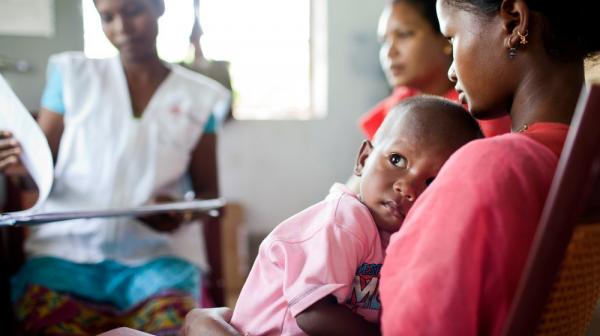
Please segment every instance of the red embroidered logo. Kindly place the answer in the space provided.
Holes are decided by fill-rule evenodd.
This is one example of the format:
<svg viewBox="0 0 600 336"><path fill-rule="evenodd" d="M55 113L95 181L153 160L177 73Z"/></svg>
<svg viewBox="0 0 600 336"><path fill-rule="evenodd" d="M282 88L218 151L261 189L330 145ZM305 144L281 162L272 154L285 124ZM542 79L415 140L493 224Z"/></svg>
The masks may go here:
<svg viewBox="0 0 600 336"><path fill-rule="evenodd" d="M171 108L170 113L173 115L179 115L181 111L179 107L179 106L176 105Z"/></svg>

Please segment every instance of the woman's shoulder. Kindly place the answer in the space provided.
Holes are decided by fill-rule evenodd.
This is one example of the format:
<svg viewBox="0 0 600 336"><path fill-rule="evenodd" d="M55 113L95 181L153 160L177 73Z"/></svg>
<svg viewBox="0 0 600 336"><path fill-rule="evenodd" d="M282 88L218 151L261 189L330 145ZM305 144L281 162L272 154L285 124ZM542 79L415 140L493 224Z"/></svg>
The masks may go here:
<svg viewBox="0 0 600 336"><path fill-rule="evenodd" d="M82 51L68 51L59 53L50 56L48 61L49 67L55 67L61 70L61 72L69 71L80 76L90 71L97 71L104 72L105 68L115 61L116 57L108 58L93 58L87 57Z"/></svg>
<svg viewBox="0 0 600 336"><path fill-rule="evenodd" d="M114 58L91 58L85 55L85 53L80 51L67 51L58 53L50 55L50 60L75 63L81 64L79 63L105 63Z"/></svg>
<svg viewBox="0 0 600 336"><path fill-rule="evenodd" d="M79 51L65 51L60 53L52 54L50 57L51 60L78 61L81 62L83 61L92 60L86 56L83 52Z"/></svg>
<svg viewBox="0 0 600 336"><path fill-rule="evenodd" d="M452 155L448 163L455 161L463 162L469 165L482 164L488 165L492 164L496 165L507 166L540 160L552 159L556 160L556 156L553 151L541 143L530 138L522 134L510 133L502 135L473 141L465 145Z"/></svg>
<svg viewBox="0 0 600 336"><path fill-rule="evenodd" d="M473 141L464 146L452 155L439 173L435 183L446 187L451 190L457 188L467 193L473 192L484 195L509 195L522 189L527 190L533 189L542 190L548 186L554 174L558 160L556 154L544 145L522 134L507 134L499 136Z"/></svg>
<svg viewBox="0 0 600 336"><path fill-rule="evenodd" d="M204 91L209 91L213 92L218 95L227 96L229 95L229 91L222 85L218 82L206 76L177 64L171 64L171 70L176 81L182 85L190 88L194 90L200 89Z"/></svg>

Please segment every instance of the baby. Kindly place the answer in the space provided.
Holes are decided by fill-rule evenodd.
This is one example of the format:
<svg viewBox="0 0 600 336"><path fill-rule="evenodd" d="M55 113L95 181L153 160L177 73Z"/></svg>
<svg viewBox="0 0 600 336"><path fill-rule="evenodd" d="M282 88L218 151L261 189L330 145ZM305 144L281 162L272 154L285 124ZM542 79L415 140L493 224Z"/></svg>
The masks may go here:
<svg viewBox="0 0 600 336"><path fill-rule="evenodd" d="M470 141L482 137L478 124L461 106L441 98L430 96L420 96L403 101L389 113L372 142L366 140L361 144L353 174L360 176L360 194L356 195L340 184L334 185L326 199L289 218L276 227L261 244L258 255L239 297L231 323L245 335L359 334L364 335L379 334L380 304L378 294L379 274L389 236L400 228L407 213L418 197L434 179L445 162L458 148Z"/></svg>

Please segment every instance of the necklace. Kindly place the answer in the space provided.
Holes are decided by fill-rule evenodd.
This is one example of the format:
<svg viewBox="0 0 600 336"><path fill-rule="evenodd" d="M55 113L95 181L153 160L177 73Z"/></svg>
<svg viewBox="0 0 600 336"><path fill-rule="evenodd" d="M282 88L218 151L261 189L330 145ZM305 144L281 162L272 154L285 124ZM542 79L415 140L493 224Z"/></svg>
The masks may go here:
<svg viewBox="0 0 600 336"><path fill-rule="evenodd" d="M524 123L520 128L516 130L516 133L522 133L528 130L528 124Z"/></svg>

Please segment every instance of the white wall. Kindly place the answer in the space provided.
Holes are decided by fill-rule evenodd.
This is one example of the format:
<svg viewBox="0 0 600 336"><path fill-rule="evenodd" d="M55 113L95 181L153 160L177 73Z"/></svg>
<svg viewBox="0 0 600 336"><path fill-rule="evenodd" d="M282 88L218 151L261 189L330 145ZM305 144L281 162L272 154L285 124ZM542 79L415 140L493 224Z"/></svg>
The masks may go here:
<svg viewBox="0 0 600 336"><path fill-rule="evenodd" d="M31 69L25 73L10 71L3 71L2 74L27 108L32 111L38 110L43 87L45 83L46 66L49 55L66 50L83 50L83 27L81 14L81 0L61 0L55 2L55 35L50 37L34 36L14 36L0 35L0 55L12 60L25 60L31 65Z"/></svg>
<svg viewBox="0 0 600 336"><path fill-rule="evenodd" d="M229 200L242 203L245 209L245 225L251 235L266 234L282 220L323 198L332 184L337 181L345 182L352 172L355 156L362 137L357 125L357 118L389 93L388 89L378 63L378 45L376 37L377 21L385 0L329 0L327 9L328 47L328 113L326 119L310 121L235 121L226 125L220 134L219 149L220 171L222 194Z"/></svg>

